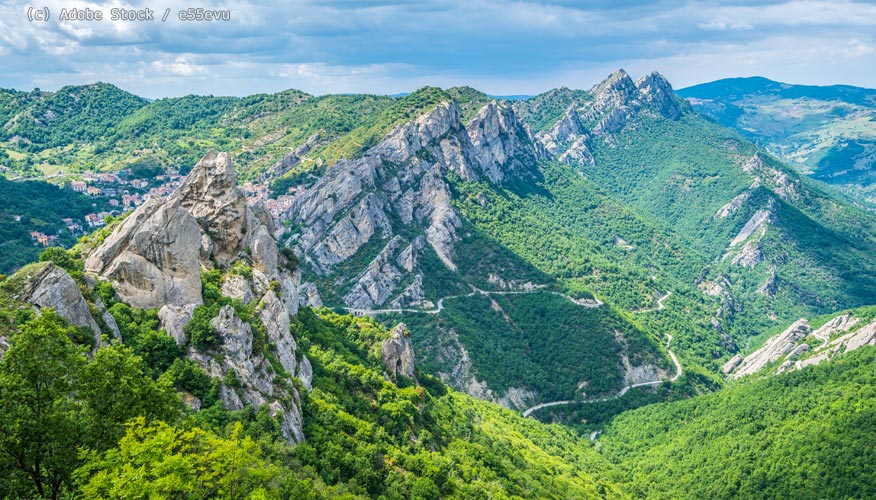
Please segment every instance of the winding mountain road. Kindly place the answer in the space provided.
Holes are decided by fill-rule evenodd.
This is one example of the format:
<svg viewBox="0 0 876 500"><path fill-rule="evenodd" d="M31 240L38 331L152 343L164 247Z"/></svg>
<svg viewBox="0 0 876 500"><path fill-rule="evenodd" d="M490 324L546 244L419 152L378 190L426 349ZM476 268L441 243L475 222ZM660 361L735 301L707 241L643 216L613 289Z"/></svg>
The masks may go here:
<svg viewBox="0 0 876 500"><path fill-rule="evenodd" d="M666 334L668 340L666 344L667 351L675 366L676 370L676 374L667 380L658 380L634 384L625 386L613 395L601 398L596 398L585 400L566 400L543 403L534 406L527 409L522 412L523 417L529 417L533 412L547 407L574 404L588 404L600 402L604 402L620 398L624 395L631 389L639 387L660 385L665 382L672 382L677 380L683 373L683 368L677 357L669 348L673 338L671 334Z"/></svg>
<svg viewBox="0 0 876 500"><path fill-rule="evenodd" d="M372 316L380 314L400 313L407 312L414 313L437 314L443 310L444 306L444 301L458 298L471 297L479 294L484 296L497 295L508 295L527 294L540 292L544 292L545 285L539 285L530 290L496 291L487 291L479 289L467 294L462 294L443 297L438 300L434 309L395 308L373 309L350 308L348 307L343 308L352 314L362 316ZM575 299L570 296L554 291L547 291L547 293L562 297L582 307L589 308L594 308L602 306L603 302L598 299L589 300L581 299Z"/></svg>
<svg viewBox="0 0 876 500"><path fill-rule="evenodd" d="M407 312L412 313L439 314L444 309L444 301L464 297L471 297L479 294L484 296L497 295L510 295L535 293L544 291L545 285L539 285L529 290L499 291L488 291L477 289L469 293L442 297L437 302L434 309L395 308L373 309L350 308L343 308L352 314L362 316L373 316L381 314L402 313ZM529 417L533 412L547 407L574 404L585 404L608 401L622 397L631 389L639 387L659 385L663 383L676 381L683 374L683 368L677 357L670 349L670 345L673 339L672 335L667 333L667 351L675 366L676 374L667 380L658 380L638 383L625 386L613 395L605 397L586 400L565 400L542 403L529 408L522 412L522 417ZM582 307L589 308L601 307L604 303L598 299L588 300L576 299L556 291L548 291L548 293L562 297ZM672 291L668 292L657 300L657 307L633 312L642 313L663 310L665 301L672 295Z"/></svg>
<svg viewBox="0 0 876 500"><path fill-rule="evenodd" d="M657 300L657 307L645 309L635 310L630 312L639 313L644 313L658 311L665 309L664 302L672 295L672 291L667 291L664 295Z"/></svg>

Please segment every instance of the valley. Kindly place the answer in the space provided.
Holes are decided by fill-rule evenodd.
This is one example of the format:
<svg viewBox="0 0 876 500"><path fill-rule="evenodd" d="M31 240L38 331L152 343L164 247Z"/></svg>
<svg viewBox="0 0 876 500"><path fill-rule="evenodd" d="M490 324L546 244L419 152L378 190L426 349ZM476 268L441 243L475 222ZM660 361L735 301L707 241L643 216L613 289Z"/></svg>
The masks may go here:
<svg viewBox="0 0 876 500"><path fill-rule="evenodd" d="M426 87L403 96L341 95L313 96L293 90L241 98L199 97L146 101L107 84L63 88L55 93L3 91L5 175L18 179L60 167L64 183L125 169L150 169L147 196L86 234L11 263L0 285L0 408L0 447L12 457L0 496L13 497L37 486L102 498L155 486L160 479L128 471L161 469L176 452L140 454L163 443L213 442L211 456L194 444L183 454L208 464L240 459L246 490L271 498L777 498L796 488L812 488L818 471L831 476L825 493L832 498L867 498L875 490L868 478L872 427L873 309L876 281L876 214L762 149L757 139L699 115L698 102L681 99L658 72L634 80L620 69L588 90L556 89L514 102L492 98L474 89ZM35 480L20 463L44 464L44 455L11 436L23 428L86 454L68 455ZM31 353L51 360L53 420L41 421L26 404L31 376L47 376ZM59 188L44 182L32 195L33 217L48 227L82 200L63 190L73 203L47 210ZM117 406L104 404L118 377L132 384ZM207 497L227 486L185 486ZM796 467L784 459L791 450L812 467Z"/></svg>

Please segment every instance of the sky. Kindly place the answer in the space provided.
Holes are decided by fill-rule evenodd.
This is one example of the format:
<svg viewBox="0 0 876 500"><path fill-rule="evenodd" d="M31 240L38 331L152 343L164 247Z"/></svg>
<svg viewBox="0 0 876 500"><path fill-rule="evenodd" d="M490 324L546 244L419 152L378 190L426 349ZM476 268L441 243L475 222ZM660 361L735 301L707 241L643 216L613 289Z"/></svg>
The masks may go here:
<svg viewBox="0 0 876 500"><path fill-rule="evenodd" d="M328 0L275 3L249 0L211 2L200 0L109 1L43 0L4 0L0 6L0 88L55 90L65 85L106 81L143 97L157 98L191 94L242 95L296 88L315 95L331 93L402 93L427 85L446 87L466 84L493 95L535 94L560 86L588 89L620 67L635 77L657 70L679 88L723 78L756 75L791 83L823 85L839 83L876 88L876 2L718 0L702 2L607 0L575 1L424 0L402 1ZM229 21L179 21L179 10L191 7L228 10ZM139 9L152 8L154 21L110 20L112 8ZM62 9L92 9L103 13L103 21L58 20ZM28 20L28 7L49 10L49 21ZM170 9L166 22L160 19Z"/></svg>

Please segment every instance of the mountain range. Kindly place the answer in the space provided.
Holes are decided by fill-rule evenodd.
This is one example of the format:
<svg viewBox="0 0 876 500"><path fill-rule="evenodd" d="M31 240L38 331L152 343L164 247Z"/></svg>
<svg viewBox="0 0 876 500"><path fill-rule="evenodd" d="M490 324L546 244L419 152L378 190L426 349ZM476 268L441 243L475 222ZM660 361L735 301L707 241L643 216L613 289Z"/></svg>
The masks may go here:
<svg viewBox="0 0 876 500"><path fill-rule="evenodd" d="M837 186L862 205L872 209L876 200L873 194L874 168L876 145L873 125L876 120L876 90L843 85L825 86L792 85L758 77L720 80L679 90L697 111L723 125L734 128L770 153L798 168L802 173Z"/></svg>
<svg viewBox="0 0 876 500"><path fill-rule="evenodd" d="M106 351L144 364L131 379L187 404L172 417L146 409L130 415L226 437L236 421L262 444L259 471L274 471L264 494L356 495L388 498L513 497L770 498L794 488L811 488L814 475L781 459L774 470L750 463L785 456L792 445L776 437L783 425L807 429L799 440L825 438L860 451L855 460L821 448L792 446L829 475L829 498L869 496L867 436L872 437L871 331L876 283L876 216L842 192L759 147L761 138L699 113L708 92L735 100L759 80L677 93L657 72L634 80L621 69L589 90L557 89L525 99L501 100L467 87L427 88L399 97L352 95L315 97L295 91L238 98L192 96L148 102L106 84L64 88L55 93L4 91L0 96L7 177L146 167L187 174L172 195L154 197L66 249L53 249L3 280L2 370L10 384L28 374L20 345L56 330L51 308L64 326L51 342L79 346L85 359L70 363L100 372ZM125 427L121 410L101 408L78 378L56 396L88 419L102 418L117 438L98 440L86 432L74 444L94 453L58 465L57 484L99 498L124 486L126 467L156 466L124 446L146 446L169 429ZM273 215L238 186L238 179L270 185L273 194L289 196L289 206ZM3 495L28 490L26 469L19 468ZM710 436L732 428L735 441L719 451ZM806 402L805 409L769 411L787 397ZM824 414L841 402L859 408L827 421ZM835 89L824 96L860 96L855 90ZM680 442L692 455L672 461ZM491 404L562 426L547 426ZM22 441L6 441L3 450L20 450ZM704 427L682 425L698 417Z"/></svg>

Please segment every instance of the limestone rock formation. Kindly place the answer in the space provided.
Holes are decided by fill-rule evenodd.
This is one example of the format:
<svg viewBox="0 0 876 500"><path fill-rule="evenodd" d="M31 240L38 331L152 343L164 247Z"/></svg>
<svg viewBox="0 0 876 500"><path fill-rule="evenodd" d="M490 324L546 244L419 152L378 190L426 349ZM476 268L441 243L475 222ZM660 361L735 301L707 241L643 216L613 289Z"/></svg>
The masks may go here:
<svg viewBox="0 0 876 500"><path fill-rule="evenodd" d="M738 378L758 372L768 364L778 360L783 356L796 348L800 340L810 334L811 330L807 319L800 319L787 328L784 332L769 339L762 347L746 357L732 373L733 378Z"/></svg>
<svg viewBox="0 0 876 500"><path fill-rule="evenodd" d="M66 271L49 262L44 262L31 269L25 278L23 287L20 293L16 298L32 305L38 310L45 308L52 308L62 318L72 325L89 329L94 333L95 345L99 345L101 340L101 331L99 326L92 315L91 309L83 297L77 284Z"/></svg>
<svg viewBox="0 0 876 500"><path fill-rule="evenodd" d="M676 97L671 85L663 76L656 72L652 72L636 81L635 85L641 96L643 103L655 109L663 116L672 119L676 119L682 116L682 101Z"/></svg>
<svg viewBox="0 0 876 500"><path fill-rule="evenodd" d="M867 345L876 345L876 320L868 324L839 337L816 348L813 355L794 364L794 368L801 368L812 365L816 365L842 353L850 352ZM858 318L851 319L846 315L834 319L824 326L828 327L825 331L819 332L818 336L824 338L836 333L853 329L860 322Z"/></svg>
<svg viewBox="0 0 876 500"><path fill-rule="evenodd" d="M397 381L399 374L411 378L415 378L414 370L415 370L413 345L407 326L403 323L399 323L390 331L390 337L381 344L381 357L390 380Z"/></svg>
<svg viewBox="0 0 876 500"><path fill-rule="evenodd" d="M683 101L675 95L669 82L657 73L652 73L634 82L623 69L611 73L607 79L593 87L590 91L594 98L592 102L586 104L581 117L583 122L590 126L590 134L602 138L610 143L613 135L636 123L636 119L639 114L658 116L674 120L681 117L686 107Z"/></svg>
<svg viewBox="0 0 876 500"><path fill-rule="evenodd" d="M845 332L849 330L860 322L860 318L857 318L850 314L842 314L832 319L819 328L813 331L812 334L816 339L823 341L828 341L830 337L838 333Z"/></svg>
<svg viewBox="0 0 876 500"><path fill-rule="evenodd" d="M220 337L218 356L211 352L202 352L194 347L190 348L189 356L210 375L225 380L229 373L233 373L238 383L238 387L223 386L222 399L227 409L241 409L244 404L254 407L265 405L270 407L272 416L276 417L286 438L293 441L300 442L304 440L302 419L299 409L300 404L297 393L288 394L274 383L275 374L270 364L261 353L253 352L253 338L251 326L235 315L234 309L230 306L224 306L217 317L210 322ZM292 399L291 404L285 404L280 401L287 398Z"/></svg>
<svg viewBox="0 0 876 500"><path fill-rule="evenodd" d="M297 345L290 331L290 318L299 312L299 275L289 271L288 259L278 251L273 220L262 204L249 205L237 184L228 154L209 152L193 169L177 190L165 199L153 198L136 210L101 244L90 250L86 260L86 270L110 280L121 299L135 307L158 308L161 326L182 346L190 344L184 329L203 300L201 286L202 270L213 268L224 272L220 293L244 304L256 303L257 318L264 326L271 349L288 375L301 377L306 387L310 386L312 374L309 362L297 352ZM233 307L225 305L210 323L220 336L217 345L208 349L188 345L188 356L212 376L223 380L236 379L234 387L223 385L220 392L225 406L230 409L266 405L279 422L286 438L295 441L304 440L298 393L289 384L275 384L278 374L261 351L253 351L253 327L236 315Z"/></svg>
<svg viewBox="0 0 876 500"><path fill-rule="evenodd" d="M505 103L491 101L474 115L466 127L467 132L481 173L493 183L500 184L511 174L528 176L537 160L529 139L529 135L521 123L517 119L511 106Z"/></svg>
<svg viewBox="0 0 876 500"><path fill-rule="evenodd" d="M722 371L726 374L730 374L742 363L743 359L741 355L736 354L727 362L722 366Z"/></svg>
<svg viewBox="0 0 876 500"><path fill-rule="evenodd" d="M448 175L455 175L468 180L481 180L501 184L537 177L538 173L536 153L528 132L518 119L512 107L503 102L491 101L476 112L466 125L462 123L459 106L452 101L439 104L429 111L392 129L381 141L358 158L337 162L310 188L296 196L285 217L296 222L287 242L301 258L302 264L321 277L320 281L339 284L344 304L354 309L371 309L385 307L415 307L425 304L421 263L426 254L435 255L448 270L455 271L454 250L463 222L452 205ZM306 303L321 304L314 288L305 288ZM348 281L352 286L340 286Z"/></svg>
<svg viewBox="0 0 876 500"><path fill-rule="evenodd" d="M592 152L591 138L582 124L575 105L571 105L565 112L562 118L549 130L536 135L537 139L548 153L559 162L575 165L584 166L593 165L595 161Z"/></svg>

